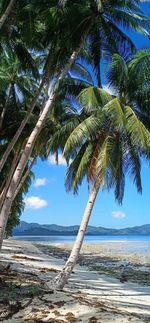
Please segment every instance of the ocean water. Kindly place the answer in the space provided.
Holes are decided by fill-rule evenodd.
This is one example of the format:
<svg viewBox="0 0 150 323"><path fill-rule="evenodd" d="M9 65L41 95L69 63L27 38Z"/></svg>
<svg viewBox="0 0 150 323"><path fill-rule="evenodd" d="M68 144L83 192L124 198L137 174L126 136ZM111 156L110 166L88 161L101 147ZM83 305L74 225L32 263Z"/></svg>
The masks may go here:
<svg viewBox="0 0 150 323"><path fill-rule="evenodd" d="M86 235L84 241L85 243L92 244L92 243L96 244L100 244L102 243L108 245L112 250L113 248L116 252L127 253L137 253L150 255L150 236L131 236L127 235L121 236L123 235L109 236L90 236ZM74 242L76 237L74 236L14 236L13 238L17 240L21 240L28 241L36 243L44 243L48 244L57 243L61 244L66 243L72 243Z"/></svg>
<svg viewBox="0 0 150 323"><path fill-rule="evenodd" d="M150 235L118 235L114 236L110 235L100 236L96 236L86 235L84 239L85 242L90 243L111 242L130 241L137 241L141 242L146 241L150 243ZM17 240L31 241L38 242L60 243L67 243L75 241L76 236L14 236L13 238Z"/></svg>

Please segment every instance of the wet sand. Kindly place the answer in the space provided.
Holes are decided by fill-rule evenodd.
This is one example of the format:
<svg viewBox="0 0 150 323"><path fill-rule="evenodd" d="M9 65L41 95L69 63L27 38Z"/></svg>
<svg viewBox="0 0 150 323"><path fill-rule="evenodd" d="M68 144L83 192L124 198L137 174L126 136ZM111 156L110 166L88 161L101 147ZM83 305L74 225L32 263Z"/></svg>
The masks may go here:
<svg viewBox="0 0 150 323"><path fill-rule="evenodd" d="M143 253L135 251L135 245L137 245L137 251L138 249L138 244L142 243L134 241L132 242L124 241L120 242L116 242L94 243L84 243L79 257L78 264L87 266L90 271L96 271L100 274L103 274L120 279L121 279L122 275L126 276L127 281L135 282L144 285L150 285L150 253ZM54 257L63 258L65 261L68 257L73 245L72 243L59 244L61 243L44 244L40 243L41 244L36 244L40 250L44 251L46 254L53 255Z"/></svg>

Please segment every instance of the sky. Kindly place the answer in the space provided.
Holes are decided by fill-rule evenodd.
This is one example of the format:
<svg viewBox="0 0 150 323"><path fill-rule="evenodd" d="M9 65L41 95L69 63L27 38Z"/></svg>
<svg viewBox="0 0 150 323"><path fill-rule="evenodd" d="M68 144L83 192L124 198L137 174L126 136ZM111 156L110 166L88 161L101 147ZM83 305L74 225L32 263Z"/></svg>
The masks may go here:
<svg viewBox="0 0 150 323"><path fill-rule="evenodd" d="M48 224L69 225L80 224L87 201L89 193L86 181L83 182L78 194L74 196L72 193L67 193L64 184L65 173L67 168L63 158L60 154L59 159L59 166L56 165L53 156L50 156L47 161L43 162L39 159L33 169L35 176L30 189L25 198L25 209L20 219L27 222L36 222L42 224ZM148 162L142 161L142 182L143 190L142 195L137 193L135 187L130 179L131 178L126 178L126 185L124 199L121 207L115 200L113 191L107 192L100 190L97 198L89 224L96 226L101 226L111 228L122 228L146 224L150 223L150 192L149 185L150 181L150 168ZM138 49L146 48L150 48L150 41L138 34L133 33L129 33L136 45ZM146 14L150 17L150 2L147 2L142 5Z"/></svg>

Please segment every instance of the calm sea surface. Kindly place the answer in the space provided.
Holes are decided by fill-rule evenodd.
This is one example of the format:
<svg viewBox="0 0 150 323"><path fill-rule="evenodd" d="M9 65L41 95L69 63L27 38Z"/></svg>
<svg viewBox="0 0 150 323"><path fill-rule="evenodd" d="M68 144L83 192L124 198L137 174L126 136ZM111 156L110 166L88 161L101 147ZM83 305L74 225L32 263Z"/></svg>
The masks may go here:
<svg viewBox="0 0 150 323"><path fill-rule="evenodd" d="M142 242L146 241L150 243L150 235L148 236L138 236L140 235L135 236L123 235L125 236L120 235L112 236L90 236L86 235L84 239L85 242L90 243L110 242L129 241L137 241ZM13 238L17 240L31 241L38 242L61 243L62 242L63 243L72 242L75 240L76 236L14 236Z"/></svg>
<svg viewBox="0 0 150 323"><path fill-rule="evenodd" d="M124 252L141 253L150 255L150 236L97 236L90 236L86 235L84 241L86 243L94 243L98 244L102 243L107 245L119 252ZM30 241L36 243L45 243L49 244L54 243L69 243L74 242L75 238L75 236L15 236L12 238L19 240Z"/></svg>

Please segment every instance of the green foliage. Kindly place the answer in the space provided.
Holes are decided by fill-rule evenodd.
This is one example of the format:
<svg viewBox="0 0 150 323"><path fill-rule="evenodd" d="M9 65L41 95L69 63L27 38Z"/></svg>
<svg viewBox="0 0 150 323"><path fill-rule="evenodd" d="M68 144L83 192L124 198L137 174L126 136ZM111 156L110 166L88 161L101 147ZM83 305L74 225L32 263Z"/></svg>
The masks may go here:
<svg viewBox="0 0 150 323"><path fill-rule="evenodd" d="M88 181L94 183L99 176L102 180L102 185L105 190L114 187L115 196L119 203L121 203L124 195L125 179L125 175L129 174L136 186L138 191L142 192L141 177L140 173L141 167L140 156L150 158L150 133L138 117L138 115L134 112L134 108L126 104L126 97L122 94L121 98L113 97L104 90L94 87L89 87L83 90L79 96L80 104L82 104L82 110L79 116L76 117L79 123L78 125L74 124L71 133L70 124L66 123L61 129L58 129L54 137L58 139L56 142L53 138L51 146L54 150L59 148L59 137L66 133L61 142L61 149L64 144L64 155L69 162L66 178L66 186L67 190L73 190L74 194L78 192L78 188L81 184L84 177L86 176ZM55 142L55 147L53 144L53 139ZM66 141L67 134L68 136Z"/></svg>
<svg viewBox="0 0 150 323"><path fill-rule="evenodd" d="M135 46L129 37L123 32L123 28L131 28L149 37L150 22L140 9L140 1L136 0L127 1L123 0L109 1L97 0L70 0L66 1L48 0L25 0L17 2L0 30L0 135L0 157L2 157L5 150L13 138L21 122L27 113L41 81L45 77L45 84L36 102L35 108L18 141L12 151L1 174L0 187L1 194L9 178L10 172L15 154L20 158L28 137L33 129L50 92L58 78L58 76L72 54L82 42L82 47L79 57L59 87L54 107L47 119L33 150L31 157L27 164L25 173L30 166L31 160L39 156L44 160L50 152L55 152L57 160L58 149L64 150L64 155L68 163L68 170L66 178L66 187L76 192L85 175L93 184L98 175L104 179L104 187L110 188L115 185L115 193L117 200L122 201L125 182L124 178L126 171L132 175L139 191L141 191L140 172L140 154L149 158L149 132L142 123L146 115L145 126L147 121L150 98L149 83L149 70L146 66L149 62L149 52L143 51L135 55L132 61L127 58L135 52ZM13 203L7 227L7 235L10 235L14 225L18 224L20 215L24 208L23 198L30 185L33 174L30 172ZM110 60L114 52L111 69L108 75L109 80L119 97L111 95L101 87L101 59ZM4 14L9 2L6 0L2 0L0 6L0 16ZM92 67L95 74L93 78L82 62L86 62ZM94 86L95 75L97 80L98 87ZM146 96L146 114L144 106Z"/></svg>
<svg viewBox="0 0 150 323"><path fill-rule="evenodd" d="M8 237L12 235L12 231L14 227L20 223L20 217L22 213L24 210L25 205L24 202L24 193L25 195L28 191L31 184L31 181L34 176L32 171L30 171L29 175L28 175L23 184L19 192L13 202L10 215L7 223L6 232L6 236ZM26 170L24 171L27 171L27 167Z"/></svg>

